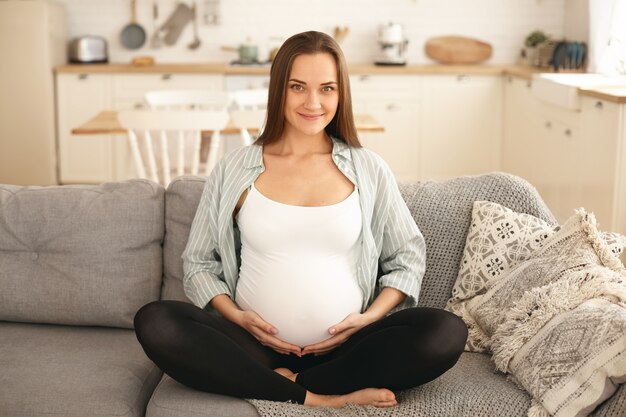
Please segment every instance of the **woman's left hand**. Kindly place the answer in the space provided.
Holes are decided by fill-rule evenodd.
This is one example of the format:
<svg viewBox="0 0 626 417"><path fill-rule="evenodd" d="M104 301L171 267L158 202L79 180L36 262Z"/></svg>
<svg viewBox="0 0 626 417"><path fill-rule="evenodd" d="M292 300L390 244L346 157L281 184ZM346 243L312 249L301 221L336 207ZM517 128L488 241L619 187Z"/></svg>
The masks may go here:
<svg viewBox="0 0 626 417"><path fill-rule="evenodd" d="M342 321L329 329L329 333L333 335L324 341L311 345L305 346L302 351L302 355L311 354L319 355L327 353L340 346L351 336L359 330L376 320L372 315L367 313L352 313L349 315Z"/></svg>

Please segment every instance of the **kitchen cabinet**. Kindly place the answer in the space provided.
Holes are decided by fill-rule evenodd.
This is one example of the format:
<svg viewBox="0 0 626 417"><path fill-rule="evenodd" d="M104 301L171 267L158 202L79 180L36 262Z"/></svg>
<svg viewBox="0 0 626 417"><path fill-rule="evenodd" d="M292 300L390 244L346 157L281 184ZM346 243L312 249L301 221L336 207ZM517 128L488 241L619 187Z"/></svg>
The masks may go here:
<svg viewBox="0 0 626 417"><path fill-rule="evenodd" d="M528 162L536 160L536 150L541 148L540 142L537 138L536 129L536 110L535 99L531 93L532 81L516 77L508 76L504 83L503 124L503 129L501 155L501 161L502 167L506 167L507 172L523 177L532 183L536 178L532 168L534 164Z"/></svg>
<svg viewBox="0 0 626 417"><path fill-rule="evenodd" d="M72 135L71 130L102 110L124 110L145 108L144 93L151 90L176 89L191 89L202 88L223 90L223 75L161 74L81 74L63 73L57 75L57 107L60 166L60 180L61 184L74 183L97 183L131 178L136 176L131 154L125 135Z"/></svg>
<svg viewBox="0 0 626 417"><path fill-rule="evenodd" d="M500 150L502 127L502 77L498 76L456 74L458 75L426 75L421 77L422 107L419 118L420 134L420 177L426 179L442 179L465 175L479 174L500 169Z"/></svg>
<svg viewBox="0 0 626 417"><path fill-rule="evenodd" d="M581 110L572 110L546 103L530 94L529 81L513 77L505 82L505 107L502 155L502 170L522 177L534 185L557 219L561 223L571 216L576 208L582 207L595 214L601 229L626 233L626 130L624 124L626 120L626 105L581 95Z"/></svg>
<svg viewBox="0 0 626 417"><path fill-rule="evenodd" d="M63 184L78 183L98 183L113 179L114 155L114 138L110 135L71 135L71 129L87 120L100 111L111 107L111 76L99 74L59 74L56 79L57 99L58 141L59 163L59 182Z"/></svg>
<svg viewBox="0 0 626 417"><path fill-rule="evenodd" d="M624 120L620 110L626 106L590 97L582 97L581 123L582 129L579 150L576 182L579 186L578 194L580 199L579 205L584 206L590 211L594 212L599 223L601 230L618 230L626 234L626 206L623 200L626 193L626 182L624 182L624 173L626 162L623 149L626 144L622 133L620 138L620 125L623 130Z"/></svg>
<svg viewBox="0 0 626 417"><path fill-rule="evenodd" d="M419 77L408 76L361 75L351 78L351 83L353 111L357 113L365 113L374 115L379 123L385 126L385 132L363 133L359 135L361 141L364 146L380 155L389 165L398 181L408 181L420 179L419 164L419 134L418 117L420 109Z"/></svg>
<svg viewBox="0 0 626 417"><path fill-rule="evenodd" d="M581 197L579 179L581 175L582 141L583 140L580 122L580 112L559 107L537 100L535 104L538 116L534 119L536 136L539 141L538 147L534 149L535 153L534 160L529 166L533 171L531 182L535 185L554 213L558 220L564 220L573 214L574 208L580 206L582 201Z"/></svg>

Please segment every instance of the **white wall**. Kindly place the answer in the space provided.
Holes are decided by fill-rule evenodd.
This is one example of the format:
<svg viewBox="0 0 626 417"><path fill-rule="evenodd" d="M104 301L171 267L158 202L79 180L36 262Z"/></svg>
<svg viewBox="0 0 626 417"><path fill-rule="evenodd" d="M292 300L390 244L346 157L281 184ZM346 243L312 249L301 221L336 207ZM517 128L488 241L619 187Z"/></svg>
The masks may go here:
<svg viewBox="0 0 626 417"><path fill-rule="evenodd" d="M577 41L583 41L588 42L589 36L589 0L567 0L566 4L564 20L564 35L567 39Z"/></svg>
<svg viewBox="0 0 626 417"><path fill-rule="evenodd" d="M221 24L217 26L200 25L199 30L203 45L195 51L188 50L187 45L192 39L192 27L186 27L176 45L155 50L145 46L135 51L124 50L119 41L119 34L124 25L130 21L130 0L53 0L66 6L70 37L88 34L104 36L108 41L111 62L127 63L137 55L153 55L158 62L226 62L237 58L235 53L220 51L220 45L239 45L249 36L257 43L265 57L272 37L285 38L294 33L311 29L332 33L334 26L350 26L350 32L342 45L348 61L354 63L371 63L378 52L377 25L392 21L404 24L409 41L408 56L409 63L424 64L432 62L423 54L424 43L429 37L454 34L474 37L493 44L494 54L489 63L499 64L515 62L525 36L534 29L541 29L554 36L563 36L565 28L566 0L220 0ZM153 31L152 14L153 0L137 0L139 21L150 35ZM163 22L175 7L177 0L156 0L160 10L159 23ZM201 17L204 11L205 0L198 0L198 10ZM193 0L185 0L189 5Z"/></svg>

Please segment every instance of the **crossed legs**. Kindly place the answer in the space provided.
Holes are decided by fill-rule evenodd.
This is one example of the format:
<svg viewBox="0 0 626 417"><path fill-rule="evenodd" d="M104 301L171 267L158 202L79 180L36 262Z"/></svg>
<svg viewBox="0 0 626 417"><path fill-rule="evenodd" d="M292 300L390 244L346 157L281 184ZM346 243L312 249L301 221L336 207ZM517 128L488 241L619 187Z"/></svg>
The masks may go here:
<svg viewBox="0 0 626 417"><path fill-rule="evenodd" d="M177 381L194 389L237 397L304 403L311 405L343 406L346 402L384 406L396 404L392 391L405 389L425 383L439 376L455 364L463 350L467 335L467 328L459 318L443 310L428 308L412 308L395 313L367 326L356 333L343 345L327 355L298 357L294 355L282 355L262 345L244 329L215 314L210 313L191 304L177 301L156 301L141 308L135 317L135 329L138 339L147 355L164 372Z"/></svg>

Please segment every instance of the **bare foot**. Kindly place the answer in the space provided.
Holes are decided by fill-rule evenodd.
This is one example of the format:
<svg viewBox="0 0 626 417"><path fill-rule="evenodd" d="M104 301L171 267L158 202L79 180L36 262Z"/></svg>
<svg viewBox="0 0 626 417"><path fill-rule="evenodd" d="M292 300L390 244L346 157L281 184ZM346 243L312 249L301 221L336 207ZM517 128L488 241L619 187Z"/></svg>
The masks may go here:
<svg viewBox="0 0 626 417"><path fill-rule="evenodd" d="M275 372L295 382L297 374L298 373L293 373L292 371L287 368L277 368L273 370L275 371Z"/></svg>
<svg viewBox="0 0 626 417"><path fill-rule="evenodd" d="M397 405L397 401L393 392L387 389L371 388L367 388L343 395L320 395L307 391L304 404L312 406L327 406L335 408L339 408L348 404L371 405L379 407L389 407Z"/></svg>

